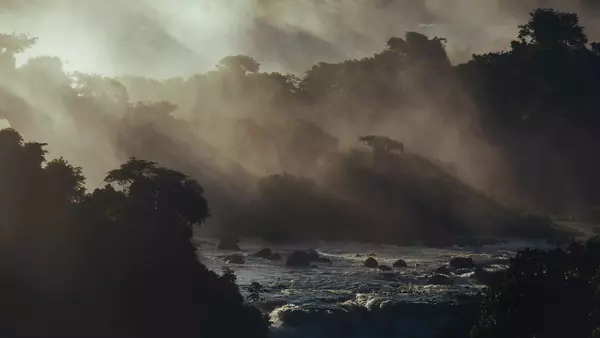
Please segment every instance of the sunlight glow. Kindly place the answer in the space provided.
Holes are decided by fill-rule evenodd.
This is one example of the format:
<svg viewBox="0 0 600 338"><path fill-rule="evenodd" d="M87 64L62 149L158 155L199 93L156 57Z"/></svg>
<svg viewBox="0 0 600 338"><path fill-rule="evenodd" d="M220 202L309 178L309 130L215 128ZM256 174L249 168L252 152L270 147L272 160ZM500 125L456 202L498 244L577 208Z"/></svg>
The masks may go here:
<svg viewBox="0 0 600 338"><path fill-rule="evenodd" d="M11 127L10 122L9 124L8 120L4 119L0 119L0 130L4 129L9 128Z"/></svg>

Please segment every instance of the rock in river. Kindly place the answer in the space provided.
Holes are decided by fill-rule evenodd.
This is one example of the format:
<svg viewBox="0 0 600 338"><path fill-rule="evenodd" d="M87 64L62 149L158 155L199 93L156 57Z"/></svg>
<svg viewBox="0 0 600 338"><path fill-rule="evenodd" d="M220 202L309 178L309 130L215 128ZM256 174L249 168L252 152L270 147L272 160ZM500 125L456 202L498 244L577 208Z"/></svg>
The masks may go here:
<svg viewBox="0 0 600 338"><path fill-rule="evenodd" d="M281 256L279 253L274 253L265 259L268 259L266 260L273 261L277 261L281 260L282 257Z"/></svg>
<svg viewBox="0 0 600 338"><path fill-rule="evenodd" d="M450 260L450 266L457 269L466 269L464 268L470 269L475 268L475 264L472 258L470 257L455 257Z"/></svg>
<svg viewBox="0 0 600 338"><path fill-rule="evenodd" d="M364 266L371 268L377 268L378 266L378 262L374 258L370 257L364 261Z"/></svg>
<svg viewBox="0 0 600 338"><path fill-rule="evenodd" d="M266 259L267 259L272 256L272 251L268 248L264 248L253 254L252 256L255 257Z"/></svg>
<svg viewBox="0 0 600 338"><path fill-rule="evenodd" d="M398 268L403 268L408 267L408 266L407 262L401 259L400 259L395 262L394 261L393 267Z"/></svg>
<svg viewBox="0 0 600 338"><path fill-rule="evenodd" d="M287 266L304 267L308 267L312 261L311 256L307 252L303 251L295 250L288 256L286 264Z"/></svg>
<svg viewBox="0 0 600 338"><path fill-rule="evenodd" d="M240 254L232 254L234 255L225 256L224 259L227 263L234 264L244 264L245 262L245 257Z"/></svg>
<svg viewBox="0 0 600 338"><path fill-rule="evenodd" d="M222 237L220 241L218 248L220 250L240 250L239 246L237 245L238 241L238 239L234 237Z"/></svg>
<svg viewBox="0 0 600 338"><path fill-rule="evenodd" d="M454 282L449 276L440 274L436 274L427 280L427 284L432 285L445 285L450 286L454 284Z"/></svg>

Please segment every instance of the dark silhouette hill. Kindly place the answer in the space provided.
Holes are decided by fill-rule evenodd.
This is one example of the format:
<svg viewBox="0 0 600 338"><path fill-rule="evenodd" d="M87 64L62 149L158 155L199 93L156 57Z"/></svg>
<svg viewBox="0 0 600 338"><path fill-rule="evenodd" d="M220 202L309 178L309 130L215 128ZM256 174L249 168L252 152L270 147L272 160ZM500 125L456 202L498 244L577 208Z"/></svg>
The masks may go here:
<svg viewBox="0 0 600 338"><path fill-rule="evenodd" d="M556 236L560 232L549 219L523 214L517 210L512 210L464 183L453 174L452 170L417 154L385 154L383 159L375 160L372 152L356 150L349 153L336 155L325 172L324 184L320 186L309 179L286 174L267 177L259 182L257 199L251 206L245 223L238 226L239 235L261 236L267 239L287 241L317 239L364 241L399 244L410 244L425 243L437 245L450 245L462 241L481 242L495 238L505 237L540 238Z"/></svg>

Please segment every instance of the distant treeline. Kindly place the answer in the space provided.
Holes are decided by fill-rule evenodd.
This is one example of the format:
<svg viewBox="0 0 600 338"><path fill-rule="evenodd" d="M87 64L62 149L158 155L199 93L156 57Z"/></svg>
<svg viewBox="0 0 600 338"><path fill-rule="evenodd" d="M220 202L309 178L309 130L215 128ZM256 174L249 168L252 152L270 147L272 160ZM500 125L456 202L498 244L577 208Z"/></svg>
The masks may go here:
<svg viewBox="0 0 600 338"><path fill-rule="evenodd" d="M133 156L155 161L194 176L206 188L220 231L267 237L336 238L344 231L345 237L400 241L424 240L429 241L472 233L479 235L548 235L551 225L543 219L528 220L536 229L520 227L522 210L545 214L565 214L588 220L598 219L600 182L596 174L600 168L595 152L599 139L600 44L590 43L576 15L544 9L533 11L529 22L519 27L519 34L505 51L475 56L467 63L452 66L444 49L445 39L409 32L403 37L392 37L380 53L360 59L316 64L301 77L288 74L260 72L260 63L245 55L223 57L213 72L162 81L136 77L109 78L81 73L65 74L57 58L45 57L31 59L21 67L15 67L15 56L36 43L32 37L2 34L0 56L0 109L13 127L28 137L43 140L60 149L73 146L73 139L84 141L88 151L68 151L66 158L80 160L88 176L98 181L111 166ZM388 163L381 167L379 152L374 147L371 165L368 153L348 151L356 146L360 136L383 135L403 143L404 153L384 150ZM293 217L281 218L282 207L272 204L273 191L288 191L275 199L280 204L287 201ZM434 158L444 153L456 153L447 165ZM70 127L58 131L52 128L61 123Z"/></svg>

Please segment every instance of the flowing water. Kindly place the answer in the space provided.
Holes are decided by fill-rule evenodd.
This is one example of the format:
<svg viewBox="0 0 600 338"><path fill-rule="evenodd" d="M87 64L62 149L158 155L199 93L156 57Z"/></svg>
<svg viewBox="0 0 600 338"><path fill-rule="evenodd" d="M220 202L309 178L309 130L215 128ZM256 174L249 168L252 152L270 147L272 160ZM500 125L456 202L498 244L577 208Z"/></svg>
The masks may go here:
<svg viewBox="0 0 600 338"><path fill-rule="evenodd" d="M435 269L448 263L453 256L471 256L476 264L492 269L506 268L507 261L517 250L527 247L545 247L546 243L508 241L502 244L471 248L436 248L417 246L399 246L356 243L338 243L320 242L289 245L274 245L255 240L240 241L240 251L229 251L217 250L218 240L197 237L196 241L201 259L209 268L220 273L225 266L233 269L243 293L252 282L261 283L263 299L255 304L264 311L270 313L273 337L342 337L346 338L361 337L435 337L453 328L464 311L459 309L456 300L463 295L474 294L486 288L476 280L472 270L464 269L448 275L454 282L452 286L428 285L427 280L435 274ZM320 255L329 259L331 263L315 263L308 268L288 267L285 263L285 256L293 250L316 249ZM408 264L407 268L395 268L391 271L382 271L365 267L363 262L370 255L381 265L392 266L397 259L404 259ZM270 261L249 256L264 248L269 248L283 256L282 261ZM223 256L236 253L247 255L245 264L230 264L223 261Z"/></svg>

